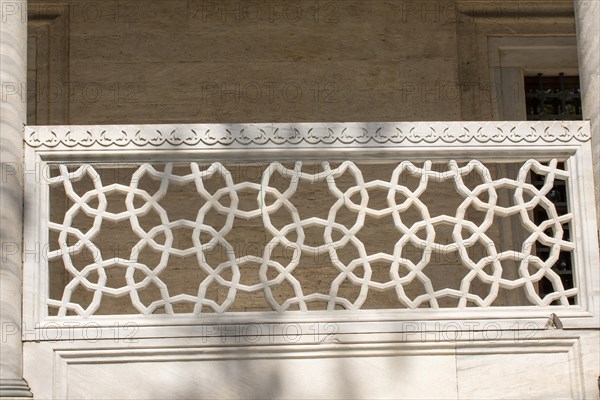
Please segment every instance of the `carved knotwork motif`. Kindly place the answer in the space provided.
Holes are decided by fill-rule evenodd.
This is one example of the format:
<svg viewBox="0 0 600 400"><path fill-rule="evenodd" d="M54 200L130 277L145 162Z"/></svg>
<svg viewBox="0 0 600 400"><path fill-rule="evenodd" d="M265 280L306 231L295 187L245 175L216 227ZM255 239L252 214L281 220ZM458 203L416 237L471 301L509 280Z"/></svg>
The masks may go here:
<svg viewBox="0 0 600 400"><path fill-rule="evenodd" d="M95 146L102 148L114 146L119 147L134 146L155 148L159 146L233 146L246 145L261 146L296 145L302 144L316 145L355 144L376 145L387 144L392 145L409 144L459 143L463 144L474 143L562 143L572 141L584 142L590 139L589 132L578 123L560 121L539 123L521 122L510 122L494 123L488 122L352 123L324 124L252 124L230 125L137 125L60 126L31 126L26 128L25 140L28 145L34 148L63 146L71 148L89 148Z"/></svg>

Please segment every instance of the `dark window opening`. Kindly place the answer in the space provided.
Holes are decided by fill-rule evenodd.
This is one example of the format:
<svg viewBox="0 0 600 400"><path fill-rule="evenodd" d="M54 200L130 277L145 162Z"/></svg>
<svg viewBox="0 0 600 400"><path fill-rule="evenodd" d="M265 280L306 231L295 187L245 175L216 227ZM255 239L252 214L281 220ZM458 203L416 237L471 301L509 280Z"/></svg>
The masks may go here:
<svg viewBox="0 0 600 400"><path fill-rule="evenodd" d="M527 120L582 120L581 97L579 81L579 76L566 76L562 73L557 76L545 76L541 73L536 76L529 76L525 77L525 84L527 115Z"/></svg>
<svg viewBox="0 0 600 400"><path fill-rule="evenodd" d="M527 110L527 120L533 121L538 120L582 120L581 95L578 76L565 76L562 72L557 76L545 76L541 73L536 76L525 77L526 104ZM560 277L565 290L574 288L574 279L572 265L572 254L568 252L561 252L558 261L551 267ZM565 182L557 181L547 196L554 204L559 215L567 214L567 191ZM555 291L551 283L547 278L543 278L539 284L540 297L544 296ZM537 246L536 253L542 260L547 259L550 253L550 248L543 246ZM532 184L538 188L542 187L544 183L544 177L536 174L532 174ZM544 212L534 211L534 223L541 224L547 217ZM562 227L564 231L563 240L571 240L571 233L568 223ZM571 297L569 301L571 305L575 303L575 298ZM558 167L564 169L564 163L559 163Z"/></svg>

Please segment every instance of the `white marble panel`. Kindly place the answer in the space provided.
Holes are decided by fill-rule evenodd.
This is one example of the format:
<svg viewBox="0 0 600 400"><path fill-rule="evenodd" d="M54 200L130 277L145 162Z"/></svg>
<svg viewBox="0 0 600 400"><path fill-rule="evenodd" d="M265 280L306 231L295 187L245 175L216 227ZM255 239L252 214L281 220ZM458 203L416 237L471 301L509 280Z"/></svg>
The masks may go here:
<svg viewBox="0 0 600 400"><path fill-rule="evenodd" d="M367 398L416 398L439 399L456 398L455 360L453 355L407 356L383 357L284 359L156 362L145 362L110 364L78 364L69 366L67 395L71 399L96 399L119 398L139 399L244 398L332 399Z"/></svg>
<svg viewBox="0 0 600 400"><path fill-rule="evenodd" d="M573 391L577 386L576 377L570 376L570 366L567 352L549 353L462 355L457 355L457 374L459 382L458 389L460 399L568 399L575 398Z"/></svg>

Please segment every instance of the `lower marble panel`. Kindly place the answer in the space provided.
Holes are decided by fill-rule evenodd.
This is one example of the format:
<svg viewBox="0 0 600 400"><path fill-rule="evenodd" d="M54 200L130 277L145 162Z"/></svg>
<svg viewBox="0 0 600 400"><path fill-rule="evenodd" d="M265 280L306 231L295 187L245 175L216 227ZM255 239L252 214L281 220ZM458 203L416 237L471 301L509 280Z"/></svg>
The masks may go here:
<svg viewBox="0 0 600 400"><path fill-rule="evenodd" d="M189 399L219 398L223 399L244 398L262 399L271 398L311 399L320 398L416 398L421 397L441 399L456 391L456 378L451 372L454 367L454 357L442 356L423 357L411 356L407 357L376 357L354 358L241 360L119 364L113 365L79 365L69 368L68 398L79 399L120 398ZM427 384L435 381L435 385Z"/></svg>
<svg viewBox="0 0 600 400"><path fill-rule="evenodd" d="M223 345L218 342L207 343L199 339L144 339L133 343L95 342L25 343L25 376L36 398L103 399L155 399L244 398L253 399L276 398L303 399L328 398L495 399L557 399L598 399L597 380L599 372L598 331L580 331L579 335L561 331L550 331L524 341L507 340L495 341L474 338L468 341L446 342L410 342L394 339L395 335L343 335L326 343L299 344L277 343L266 345Z"/></svg>

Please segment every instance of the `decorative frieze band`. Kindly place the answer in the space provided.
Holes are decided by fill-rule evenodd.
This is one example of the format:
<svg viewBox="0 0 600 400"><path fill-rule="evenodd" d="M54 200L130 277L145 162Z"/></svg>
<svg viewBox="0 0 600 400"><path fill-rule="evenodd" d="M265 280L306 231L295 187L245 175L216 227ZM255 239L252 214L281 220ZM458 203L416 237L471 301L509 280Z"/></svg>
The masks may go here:
<svg viewBox="0 0 600 400"><path fill-rule="evenodd" d="M148 125L43 126L26 126L25 141L29 146L50 148L61 147L75 148L112 147L207 146L255 146L360 144L358 145L412 144L523 143L564 143L572 141L584 142L590 140L589 123L580 121L496 122L485 122L349 123L207 124Z"/></svg>

